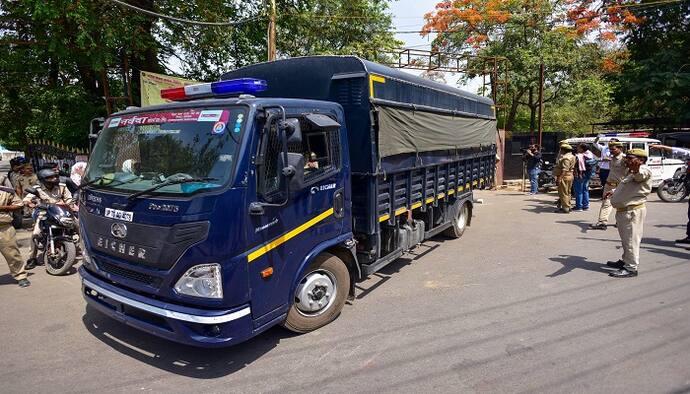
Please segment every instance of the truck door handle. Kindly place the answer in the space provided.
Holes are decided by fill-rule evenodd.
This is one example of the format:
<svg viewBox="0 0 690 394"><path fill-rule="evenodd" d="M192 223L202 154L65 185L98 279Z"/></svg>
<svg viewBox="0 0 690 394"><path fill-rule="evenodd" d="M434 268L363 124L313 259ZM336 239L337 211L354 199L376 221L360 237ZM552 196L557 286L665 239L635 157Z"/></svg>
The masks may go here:
<svg viewBox="0 0 690 394"><path fill-rule="evenodd" d="M336 218L340 218L344 217L344 190L341 188L334 193L334 200L333 204L334 210L334 215Z"/></svg>
<svg viewBox="0 0 690 394"><path fill-rule="evenodd" d="M251 202L249 206L249 214L252 216L260 216L264 214L265 210L262 204L257 202Z"/></svg>

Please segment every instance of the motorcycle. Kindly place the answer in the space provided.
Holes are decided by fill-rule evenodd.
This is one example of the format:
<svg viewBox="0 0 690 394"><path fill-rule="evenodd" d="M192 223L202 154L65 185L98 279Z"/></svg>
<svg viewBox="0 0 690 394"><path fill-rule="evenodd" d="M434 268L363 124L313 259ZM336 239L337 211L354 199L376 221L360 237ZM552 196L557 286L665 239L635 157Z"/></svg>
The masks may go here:
<svg viewBox="0 0 690 394"><path fill-rule="evenodd" d="M669 202L680 202L690 194L690 166L686 166L685 171L677 171L672 178L664 180L657 188L657 194L662 201Z"/></svg>
<svg viewBox="0 0 690 394"><path fill-rule="evenodd" d="M557 187L555 178L553 175L553 164L547 161L542 164L538 177L538 184L540 189L547 191L553 188Z"/></svg>
<svg viewBox="0 0 690 394"><path fill-rule="evenodd" d="M43 263L48 273L52 275L63 275L67 273L75 262L77 253L77 245L79 241L77 217L69 210L71 209L55 204L40 203L36 208L34 216L35 220L39 221L40 235L33 237L32 242L34 243L36 252L41 252ZM27 188L25 191L34 195L38 195L38 192L32 188Z"/></svg>

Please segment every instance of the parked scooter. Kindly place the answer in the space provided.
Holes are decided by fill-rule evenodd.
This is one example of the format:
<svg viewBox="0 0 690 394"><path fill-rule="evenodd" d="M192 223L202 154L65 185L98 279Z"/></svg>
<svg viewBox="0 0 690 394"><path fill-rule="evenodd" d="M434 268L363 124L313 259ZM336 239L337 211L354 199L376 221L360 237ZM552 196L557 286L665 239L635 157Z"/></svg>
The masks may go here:
<svg viewBox="0 0 690 394"><path fill-rule="evenodd" d="M546 160L541 167L541 170L538 176L538 182L539 188L545 191L549 191L549 190L557 187L555 179L553 175L553 164Z"/></svg>
<svg viewBox="0 0 690 394"><path fill-rule="evenodd" d="M662 201L669 202L679 202L681 201L690 194L690 166L686 166L684 171L678 170L672 178L664 180L657 188L657 194Z"/></svg>
<svg viewBox="0 0 690 394"><path fill-rule="evenodd" d="M52 275L63 275L69 271L75 261L77 253L77 245L79 240L77 219L70 209L56 204L50 204L40 203L36 208L34 219L39 221L39 226L41 231L39 235L32 238L37 252L42 254L42 260L47 272ZM25 191L34 195L38 195L38 192L32 188L26 188Z"/></svg>

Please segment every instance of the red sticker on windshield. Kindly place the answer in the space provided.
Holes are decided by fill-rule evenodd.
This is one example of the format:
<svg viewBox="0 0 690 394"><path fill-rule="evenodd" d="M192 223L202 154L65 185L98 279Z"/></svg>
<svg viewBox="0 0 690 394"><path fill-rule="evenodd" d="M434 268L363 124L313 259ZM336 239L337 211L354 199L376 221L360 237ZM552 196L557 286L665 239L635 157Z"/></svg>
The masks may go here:
<svg viewBox="0 0 690 394"><path fill-rule="evenodd" d="M144 125L168 123L187 122L196 122L221 121L226 122L229 116L229 110L208 110L190 109L190 110L175 112L165 112L137 115L123 117L110 120L109 127L119 127L133 125Z"/></svg>

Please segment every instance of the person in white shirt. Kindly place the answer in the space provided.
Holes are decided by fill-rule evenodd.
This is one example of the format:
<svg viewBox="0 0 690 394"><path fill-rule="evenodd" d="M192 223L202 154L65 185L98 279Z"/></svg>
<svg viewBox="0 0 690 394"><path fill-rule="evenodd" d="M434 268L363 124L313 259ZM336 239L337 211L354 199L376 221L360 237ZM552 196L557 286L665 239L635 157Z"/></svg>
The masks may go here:
<svg viewBox="0 0 690 394"><path fill-rule="evenodd" d="M597 136L592 146L594 154L600 159L599 166L599 175L601 182L602 186L606 184L610 170L611 155L608 144L602 144L598 142L600 137ZM611 138L609 142L617 142L620 141L616 138Z"/></svg>

